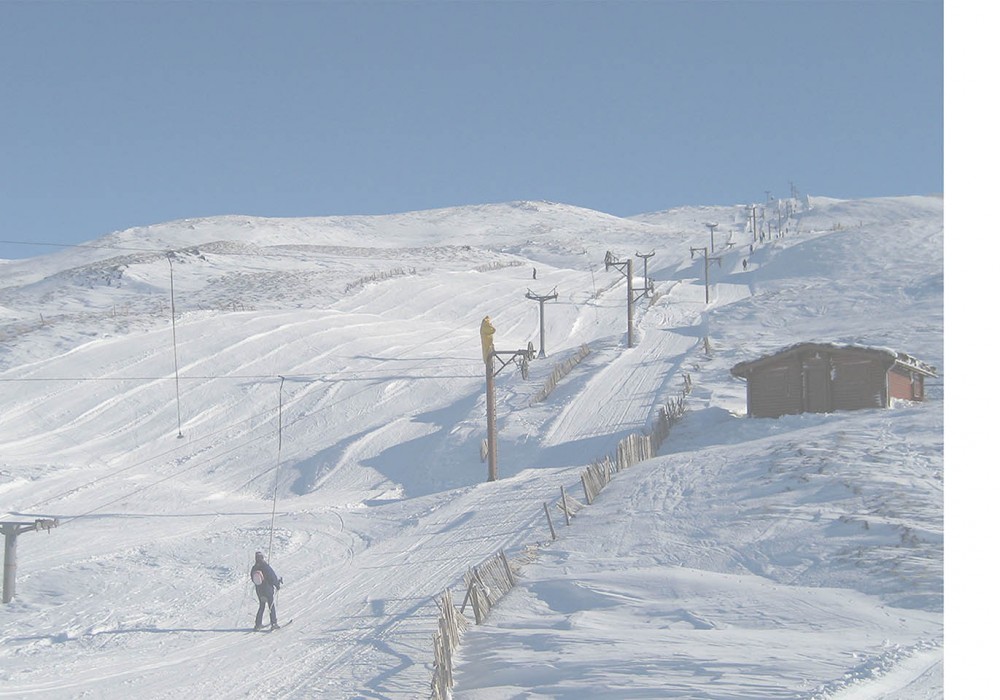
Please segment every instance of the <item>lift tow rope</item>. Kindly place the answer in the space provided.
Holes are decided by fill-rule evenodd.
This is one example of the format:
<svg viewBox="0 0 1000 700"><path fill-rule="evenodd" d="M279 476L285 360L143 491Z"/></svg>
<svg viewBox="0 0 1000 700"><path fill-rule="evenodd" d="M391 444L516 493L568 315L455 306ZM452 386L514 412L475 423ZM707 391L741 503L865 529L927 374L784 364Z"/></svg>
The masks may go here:
<svg viewBox="0 0 1000 700"><path fill-rule="evenodd" d="M275 470L275 479L273 492L271 521L267 560L270 561L272 552L273 538L279 475L281 462L282 434L282 391L284 380L282 375L279 387L278 437L278 445L277 464Z"/></svg>

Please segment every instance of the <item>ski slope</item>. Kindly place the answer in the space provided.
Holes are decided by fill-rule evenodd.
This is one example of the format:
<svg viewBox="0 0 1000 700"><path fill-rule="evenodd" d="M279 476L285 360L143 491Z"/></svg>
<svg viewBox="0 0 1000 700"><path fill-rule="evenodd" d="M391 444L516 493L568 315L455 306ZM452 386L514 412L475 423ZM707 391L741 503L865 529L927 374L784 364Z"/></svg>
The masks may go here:
<svg viewBox="0 0 1000 700"><path fill-rule="evenodd" d="M905 351L943 370L943 201L933 196L848 201L821 198L767 204L794 212L784 233L752 244L747 206L691 207L626 219L550 202L517 202L386 216L279 220L235 216L181 221L115 233L82 247L24 261L0 261L0 392L0 522L59 518L57 529L18 536L17 595L0 616L0 697L409 698L429 696L438 595L449 588L460 601L465 571L502 548L519 567L520 582L484 625L469 630L459 651L454 697L791 698L940 697L943 641L943 378L928 386L928 402L878 411L747 420L743 385L727 372L736 363L804 340L861 343ZM625 436L649 428L659 406L679 395L686 375L693 381L687 413L656 457L623 473L551 543L542 506L565 488L581 500L580 473ZM546 357L532 361L527 381L511 366L497 374L500 480L488 483L479 451L485 432L485 376L477 329L490 314L499 351L539 346L538 305L525 292L559 293L545 308ZM285 582L277 598L278 618L295 624L269 635L250 633L257 602L247 574L259 548ZM626 280L603 263L608 250L622 259L647 251L654 294L635 303L633 348L626 345ZM531 401L553 368L586 344L591 351L542 402ZM708 223L720 221L706 305L703 258Z"/></svg>

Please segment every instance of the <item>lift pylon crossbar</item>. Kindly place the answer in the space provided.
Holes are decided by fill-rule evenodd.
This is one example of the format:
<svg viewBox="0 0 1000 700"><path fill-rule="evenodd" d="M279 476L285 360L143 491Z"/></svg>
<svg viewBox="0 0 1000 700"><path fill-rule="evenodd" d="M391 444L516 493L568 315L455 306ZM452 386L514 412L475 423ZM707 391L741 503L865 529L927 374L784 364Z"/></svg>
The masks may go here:
<svg viewBox="0 0 1000 700"><path fill-rule="evenodd" d="M714 262L721 268L721 257L717 256L709 256L709 252L707 247L690 247L691 258L693 259L696 253L700 251L704 257L705 294L705 303L709 304L709 266L710 262Z"/></svg>
<svg viewBox="0 0 1000 700"><path fill-rule="evenodd" d="M513 351L493 350L493 357L499 361L499 367L495 367L493 374L494 378L507 366L519 358L525 358L532 361L535 357L535 350L529 341L529 348Z"/></svg>
<svg viewBox="0 0 1000 700"><path fill-rule="evenodd" d="M539 358L545 358L545 335L544 312L544 304L546 301L557 300L558 296L554 288L549 295L537 295L529 289L525 297L539 302L539 319L540 339Z"/></svg>
<svg viewBox="0 0 1000 700"><path fill-rule="evenodd" d="M642 253L636 252L636 256L643 259L644 271L644 288L642 296L651 296L653 291L653 286L648 274L648 259L656 255L654 250L649 253L644 254Z"/></svg>
<svg viewBox="0 0 1000 700"><path fill-rule="evenodd" d="M0 522L0 531L4 536L4 565L2 603L9 603L15 595L17 536L25 532L33 531L50 530L60 524L57 519L38 518L31 522Z"/></svg>
<svg viewBox="0 0 1000 700"><path fill-rule="evenodd" d="M646 295L647 286L639 290L635 290L632 286L632 275L630 274L633 260L629 259L625 261L610 261L606 260L606 270L613 268L619 271L623 277L629 282L629 298L632 303L636 302Z"/></svg>
<svg viewBox="0 0 1000 700"><path fill-rule="evenodd" d="M633 289L632 276L633 262L631 258L624 261L619 261L616 255L607 250L605 257L605 265L606 271L613 267L616 269L625 277L627 285L627 321L628 325L627 336L627 345L629 348L633 347L633 307L636 301L645 294L645 288L636 294Z"/></svg>

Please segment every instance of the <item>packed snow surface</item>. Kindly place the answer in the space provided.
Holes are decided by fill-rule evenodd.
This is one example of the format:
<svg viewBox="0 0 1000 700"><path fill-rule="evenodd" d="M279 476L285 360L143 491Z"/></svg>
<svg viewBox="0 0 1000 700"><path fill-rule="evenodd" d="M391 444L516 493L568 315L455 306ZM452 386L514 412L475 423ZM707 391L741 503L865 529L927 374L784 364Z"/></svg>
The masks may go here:
<svg viewBox="0 0 1000 700"><path fill-rule="evenodd" d="M178 221L114 233L89 244L25 261L0 261L0 519L5 527L57 519L57 528L25 531L16 537L16 594L0 616L0 696L50 698L419 698L430 694L439 598L446 589L460 605L465 572L502 550L516 571L517 583L483 622L465 632L455 660L454 698L732 698L915 699L943 697L943 199L915 196L851 201L815 197L747 206L688 207L625 219L553 202L516 202L372 217L270 219L236 216ZM937 368L922 403L895 402L889 409L748 419L744 384L729 369L801 341L889 348ZM686 411L655 456L621 472L567 524L556 504L562 491L585 503L580 474L629 435L650 430L661 406L684 397ZM522 375L514 361L495 374L499 480L487 482L485 373L478 326L490 315L498 351L543 350ZM258 602L248 575L256 549L264 552L284 583L277 597L278 620L296 622L272 634L250 632ZM629 348L625 267L633 259L633 338ZM560 364L583 355L548 393L541 391ZM555 514L553 541L543 506Z"/></svg>

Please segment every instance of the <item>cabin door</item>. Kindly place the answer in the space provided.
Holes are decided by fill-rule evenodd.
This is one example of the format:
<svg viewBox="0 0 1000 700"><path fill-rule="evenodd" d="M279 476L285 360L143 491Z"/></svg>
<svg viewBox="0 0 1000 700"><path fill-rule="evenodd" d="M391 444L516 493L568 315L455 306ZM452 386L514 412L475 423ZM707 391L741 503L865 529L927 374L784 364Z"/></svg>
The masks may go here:
<svg viewBox="0 0 1000 700"><path fill-rule="evenodd" d="M825 358L813 357L805 360L803 364L803 374L804 408L805 412L823 413L832 411L832 398L831 373L829 361Z"/></svg>

